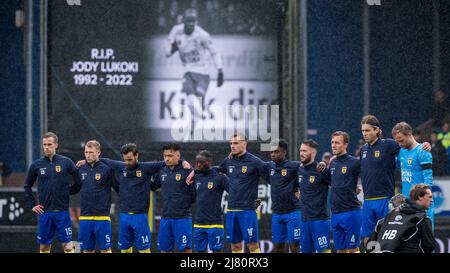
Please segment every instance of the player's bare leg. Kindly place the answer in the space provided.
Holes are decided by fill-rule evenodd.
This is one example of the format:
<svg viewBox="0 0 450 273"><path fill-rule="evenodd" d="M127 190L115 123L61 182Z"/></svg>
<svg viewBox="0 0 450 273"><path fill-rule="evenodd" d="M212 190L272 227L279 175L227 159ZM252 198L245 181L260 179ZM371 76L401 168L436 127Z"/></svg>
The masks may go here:
<svg viewBox="0 0 450 273"><path fill-rule="evenodd" d="M192 249L186 249L182 251L179 252L182 253L192 253L193 252Z"/></svg>
<svg viewBox="0 0 450 273"><path fill-rule="evenodd" d="M231 246L232 253L244 253L243 248L243 243L241 242L237 243L232 243Z"/></svg>
<svg viewBox="0 0 450 273"><path fill-rule="evenodd" d="M72 241L71 241L67 243L63 243L62 246L65 253L74 253L74 246Z"/></svg>
<svg viewBox="0 0 450 273"><path fill-rule="evenodd" d="M292 253L300 253L300 248L299 244L289 244L291 252Z"/></svg>
<svg viewBox="0 0 450 273"><path fill-rule="evenodd" d="M187 103L191 116L191 140L192 140L194 136L195 125L195 120L198 119L202 119L203 117L203 102L202 97L194 95L195 94L189 94L191 95L187 95Z"/></svg>
<svg viewBox="0 0 450 273"><path fill-rule="evenodd" d="M366 249L367 244L369 240L369 237L364 237L363 240L363 249Z"/></svg>
<svg viewBox="0 0 450 273"><path fill-rule="evenodd" d="M83 253L95 253L95 250L83 250Z"/></svg>
<svg viewBox="0 0 450 273"><path fill-rule="evenodd" d="M344 249L346 250L336 250L337 253L348 253L348 250Z"/></svg>
<svg viewBox="0 0 450 273"><path fill-rule="evenodd" d="M348 253L360 253L360 249L357 247L358 248L348 249Z"/></svg>
<svg viewBox="0 0 450 273"><path fill-rule="evenodd" d="M111 248L109 248L105 250L100 250L101 253L112 253L112 252Z"/></svg>
<svg viewBox="0 0 450 273"><path fill-rule="evenodd" d="M248 243L247 246L251 254L252 253L261 253L258 242L250 242L252 243Z"/></svg>
<svg viewBox="0 0 450 273"><path fill-rule="evenodd" d="M285 245L286 247L285 243L275 243L274 246L274 253L283 253L285 249Z"/></svg>
<svg viewBox="0 0 450 273"><path fill-rule="evenodd" d="M224 253L223 248L222 250L210 251L213 253ZM195 253L208 253L208 251L206 250L204 251L198 251Z"/></svg>
<svg viewBox="0 0 450 273"><path fill-rule="evenodd" d="M50 253L51 245L40 244L39 251L40 249L40 253Z"/></svg>

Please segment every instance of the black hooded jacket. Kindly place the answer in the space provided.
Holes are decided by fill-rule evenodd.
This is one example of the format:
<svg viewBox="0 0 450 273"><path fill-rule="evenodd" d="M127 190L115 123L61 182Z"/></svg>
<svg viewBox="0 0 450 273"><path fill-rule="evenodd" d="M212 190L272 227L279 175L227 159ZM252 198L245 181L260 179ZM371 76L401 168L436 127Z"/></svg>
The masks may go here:
<svg viewBox="0 0 450 273"><path fill-rule="evenodd" d="M370 245L376 249L367 250L370 252L374 251L379 252L408 253L432 253L436 246L436 243L432 229L431 221L426 214L426 209L410 200L406 200L406 203L388 213L388 215L377 223L375 230L371 237L370 241L375 241L379 244L372 244Z"/></svg>

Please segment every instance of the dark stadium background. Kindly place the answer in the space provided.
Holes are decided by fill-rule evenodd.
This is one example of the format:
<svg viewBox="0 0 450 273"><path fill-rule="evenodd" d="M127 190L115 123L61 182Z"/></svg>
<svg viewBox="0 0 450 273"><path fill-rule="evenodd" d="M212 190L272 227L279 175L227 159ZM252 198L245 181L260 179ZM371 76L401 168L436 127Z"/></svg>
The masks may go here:
<svg viewBox="0 0 450 273"><path fill-rule="evenodd" d="M311 0L307 1L283 0L266 1L269 13L257 5L263 1L242 5L243 0L203 1L193 1L205 10L206 2L217 2L216 13L200 18L200 25L208 25L211 35L233 34L238 35L271 36L277 38L277 71L278 95L281 111L280 123L281 135L290 142L290 159L299 159L296 150L301 140L309 137L317 140L321 148L318 157L329 150L329 137L334 130L345 130L351 134L349 153L353 152L361 138L359 121L366 112L376 115L382 123L383 135L388 138L393 124L404 120L416 127L429 119L433 110L433 94L437 89L450 90L450 2L441 0L380 0L380 5L369 5L367 0ZM97 131L88 126L72 102L57 86L68 85L70 78L59 65L77 58L75 52L84 50L82 41L72 41L63 31L67 23L85 34L84 39L98 40L101 47L113 44L123 49L123 37L108 37L108 31L136 37L168 33L173 24L168 9L157 10L152 4L159 1L146 1L142 8L154 12L147 15L152 19L142 24L144 18L133 18L132 13L124 13L121 22L114 20L113 12L125 7L134 1L81 1L81 6L69 6L73 13L67 13L68 2L38 1L12 0L0 3L0 121L0 161L8 165L13 174L3 178L0 188L0 199L19 204L24 211L6 206L0 207L3 211L0 221L0 252L36 252L38 248L36 241L36 218L27 208L22 189L28 161L40 157L40 134L47 130L54 130L61 138L59 153L76 160L83 156L80 144L86 137L110 141L111 146L103 145L102 156L118 159L117 150L124 142L135 141L140 145L141 161L162 160L161 143L153 141L150 134L143 136L140 131L118 129L114 126L127 121L119 118L124 115L136 116L135 124L143 123L138 106L128 104L127 96L116 91L112 97L102 97L102 93L109 90L92 89L96 99L101 99L104 105L114 99L125 101L123 108L106 109ZM182 143L182 157L192 162L196 151L207 148L212 151L217 165L229 150L227 142L208 143ZM450 252L450 217L442 216L436 219L436 237L441 240L443 252ZM263 214L260 224L260 239L270 241L270 214ZM66 37L65 46L80 45L72 49L73 57L51 49L58 44L56 37ZM239 17L225 12L230 3L234 4L234 14L241 7L256 6L249 10L242 9L245 18L258 17L256 21L238 21ZM26 24L16 26L16 10L34 14L31 29ZM113 237L116 248L117 237L118 197L114 192ZM260 152L258 140L250 143L248 150L269 161L269 152ZM91 9L85 21L70 21L71 16L82 12L87 5ZM139 58L144 47L129 48L128 56ZM151 16L164 12L167 23L161 23ZM103 19L100 25L88 25L97 16ZM71 207L76 211L78 200L76 195L71 201ZM192 1L180 1L180 11ZM8 218L9 214L16 211L19 216ZM54 250L61 251L59 244L54 244ZM363 49L369 45L369 50L366 54ZM153 232L154 243L158 233ZM155 201L156 216L159 208ZM74 240L78 233L75 225ZM131 11L140 7L130 6ZM154 228L159 225L156 217ZM87 102L79 100L80 106ZM364 29L365 22L370 31Z"/></svg>

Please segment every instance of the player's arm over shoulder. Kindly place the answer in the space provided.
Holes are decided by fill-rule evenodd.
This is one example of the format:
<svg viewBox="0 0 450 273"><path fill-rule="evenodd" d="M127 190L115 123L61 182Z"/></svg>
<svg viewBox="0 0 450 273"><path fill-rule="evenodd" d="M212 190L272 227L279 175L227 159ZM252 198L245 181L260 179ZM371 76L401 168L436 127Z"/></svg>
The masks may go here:
<svg viewBox="0 0 450 273"><path fill-rule="evenodd" d="M265 162L261 159L259 157L255 156L254 161L254 163L261 178L265 179L263 180L268 180L268 173L265 167Z"/></svg>
<svg viewBox="0 0 450 273"><path fill-rule="evenodd" d="M432 157L431 153L427 151L422 149L422 147L419 147L418 154L418 156L420 164L422 171L424 181L422 181L428 185L432 185L433 178L432 175Z"/></svg>
<svg viewBox="0 0 450 273"><path fill-rule="evenodd" d="M432 164L432 156L431 152L424 150L423 149L423 144L419 145L421 146L419 150L418 151L419 160L421 165L426 164Z"/></svg>
<svg viewBox="0 0 450 273"><path fill-rule="evenodd" d="M385 138L387 139L382 139L382 142L388 147L388 151L392 154L398 154L400 150L400 146L399 145L394 139L390 138Z"/></svg>
<svg viewBox="0 0 450 273"><path fill-rule="evenodd" d="M164 161L154 161L150 162L141 162L141 166L143 167L144 171L145 172L150 174L151 175L159 171L165 166L166 166Z"/></svg>
<svg viewBox="0 0 450 273"><path fill-rule="evenodd" d="M122 169L122 168L126 166L125 163L126 162L114 160L107 158L100 158L100 161L105 164L111 167L116 171L118 171Z"/></svg>
<svg viewBox="0 0 450 273"><path fill-rule="evenodd" d="M75 164L70 158L66 157L64 157L64 161L67 166L68 170L69 173L75 176L76 175L78 175L78 169Z"/></svg>

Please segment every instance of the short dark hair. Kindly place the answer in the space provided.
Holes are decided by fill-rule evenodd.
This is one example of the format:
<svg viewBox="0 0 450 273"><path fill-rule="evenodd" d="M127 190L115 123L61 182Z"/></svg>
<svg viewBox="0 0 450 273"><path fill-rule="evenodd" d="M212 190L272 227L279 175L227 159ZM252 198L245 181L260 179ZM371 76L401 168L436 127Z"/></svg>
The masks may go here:
<svg viewBox="0 0 450 273"><path fill-rule="evenodd" d="M410 199L414 201L420 200L419 199L419 197L422 197L426 195L426 191L429 190L431 191L431 189L428 185L424 184L417 184L411 189L410 194Z"/></svg>
<svg viewBox="0 0 450 273"><path fill-rule="evenodd" d="M331 137L338 136L342 136L345 144L346 142L348 145L350 137L349 134L343 131L335 131L331 136Z"/></svg>
<svg viewBox="0 0 450 273"><path fill-rule="evenodd" d="M58 138L56 134L52 132L47 132L43 134L41 139L52 138L54 139L55 143L58 143Z"/></svg>
<svg viewBox="0 0 450 273"><path fill-rule="evenodd" d="M180 151L180 145L176 143L172 142L173 143L168 143L163 146L163 151L167 150Z"/></svg>
<svg viewBox="0 0 450 273"><path fill-rule="evenodd" d="M392 135L396 135L397 133L401 133L405 135L412 135L413 131L412 126L405 122L399 122L393 127L392 131Z"/></svg>
<svg viewBox="0 0 450 273"><path fill-rule="evenodd" d="M318 144L318 143L311 139L308 139L304 141L301 143L308 146L313 149L318 150L319 145Z"/></svg>
<svg viewBox="0 0 450 273"><path fill-rule="evenodd" d="M207 150L203 150L197 153L199 154L196 155L200 155L205 157L208 161L212 161L212 156L211 152L210 152Z"/></svg>
<svg viewBox="0 0 450 273"><path fill-rule="evenodd" d="M288 149L288 144L286 140L282 139L276 139L271 142L271 146L274 147L278 147L284 150L285 151L289 150Z"/></svg>
<svg viewBox="0 0 450 273"><path fill-rule="evenodd" d="M198 15L198 13L196 9L191 7L192 8L187 8L184 12L183 17L186 17L187 14L190 14L195 16L196 18Z"/></svg>
<svg viewBox="0 0 450 273"><path fill-rule="evenodd" d="M124 155L129 154L127 153L132 152L134 156L135 155L138 153L138 149L136 144L134 143L126 143L128 144L124 144L121 148L121 153Z"/></svg>

